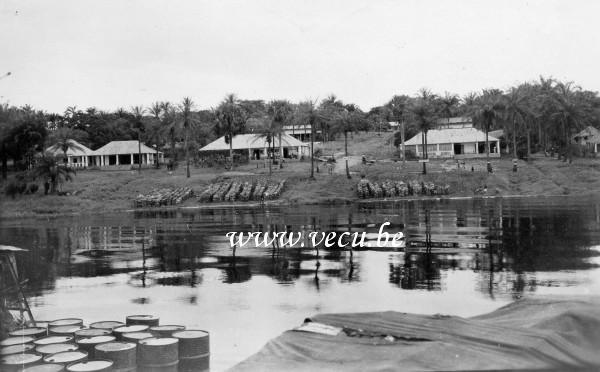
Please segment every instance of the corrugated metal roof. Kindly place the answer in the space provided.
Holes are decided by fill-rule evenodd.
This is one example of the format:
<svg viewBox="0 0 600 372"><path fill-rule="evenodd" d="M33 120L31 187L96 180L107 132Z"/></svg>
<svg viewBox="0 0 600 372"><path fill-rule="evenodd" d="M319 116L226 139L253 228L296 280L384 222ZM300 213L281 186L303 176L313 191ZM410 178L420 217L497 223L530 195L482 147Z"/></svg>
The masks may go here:
<svg viewBox="0 0 600 372"><path fill-rule="evenodd" d="M84 145L72 139L69 139L68 142L74 144L77 148L69 148L67 151L67 156L85 156L90 155L94 152ZM50 153L55 156L62 155L64 154L61 148L57 144L47 147L46 152Z"/></svg>
<svg viewBox="0 0 600 372"><path fill-rule="evenodd" d="M105 155L128 154L138 154L138 140L129 140L127 141L113 141L94 151L91 155ZM141 153L156 153L156 150L149 147L142 143L141 146Z"/></svg>
<svg viewBox="0 0 600 372"><path fill-rule="evenodd" d="M459 128L437 129L432 129L427 132L427 143L430 144L464 143L475 142L485 142L485 133L473 127L467 128ZM405 145L422 145L421 131L416 135L405 142ZM489 141L497 141L499 140L495 137L488 135Z"/></svg>
<svg viewBox="0 0 600 372"><path fill-rule="evenodd" d="M241 134L233 137L232 146L233 150L252 149L262 149L268 146L265 138L257 134ZM230 145L225 142L224 135L199 150L200 151L224 151L230 149ZM281 139L284 147L307 147L308 145L287 134L282 134ZM274 147L279 147L279 139L277 135L274 143Z"/></svg>

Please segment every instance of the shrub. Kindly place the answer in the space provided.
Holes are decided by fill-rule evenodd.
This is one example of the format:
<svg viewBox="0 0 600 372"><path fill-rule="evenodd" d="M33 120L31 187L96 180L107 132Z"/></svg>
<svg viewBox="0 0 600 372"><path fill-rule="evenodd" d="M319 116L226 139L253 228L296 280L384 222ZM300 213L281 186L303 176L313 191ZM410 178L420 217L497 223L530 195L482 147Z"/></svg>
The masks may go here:
<svg viewBox="0 0 600 372"><path fill-rule="evenodd" d="M40 186L36 183L29 183L26 188L25 194L34 194L38 191L39 187Z"/></svg>
<svg viewBox="0 0 600 372"><path fill-rule="evenodd" d="M5 194L5 195L9 196L14 199L16 195L21 194L24 192L27 186L24 182L16 180L12 180L7 183L4 190Z"/></svg>

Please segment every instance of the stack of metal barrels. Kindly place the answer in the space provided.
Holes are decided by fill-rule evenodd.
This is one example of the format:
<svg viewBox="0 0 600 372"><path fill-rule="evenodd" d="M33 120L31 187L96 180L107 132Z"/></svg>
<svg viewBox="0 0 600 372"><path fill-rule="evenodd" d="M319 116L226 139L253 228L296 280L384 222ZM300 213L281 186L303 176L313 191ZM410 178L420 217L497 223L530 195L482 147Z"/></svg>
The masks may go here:
<svg viewBox="0 0 600 372"><path fill-rule="evenodd" d="M203 330L188 329L181 325L160 325L158 317L150 315L132 315L126 317L125 322L115 321L100 321L84 326L82 319L76 318L61 319L47 322L36 322L35 327L29 327L16 329L9 333L9 337L0 342L0 371L53 372L65 371L76 372L82 371L145 372L208 371L210 366L209 333Z"/></svg>

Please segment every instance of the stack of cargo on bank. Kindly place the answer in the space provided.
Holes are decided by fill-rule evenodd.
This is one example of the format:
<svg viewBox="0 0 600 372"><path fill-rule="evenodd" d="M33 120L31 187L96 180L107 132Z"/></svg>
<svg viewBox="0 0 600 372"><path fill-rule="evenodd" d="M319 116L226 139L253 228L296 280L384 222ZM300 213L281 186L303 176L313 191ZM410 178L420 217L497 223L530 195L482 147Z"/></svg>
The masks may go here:
<svg viewBox="0 0 600 372"><path fill-rule="evenodd" d="M83 319L75 318L62 319L51 321L37 321L33 327L24 327L12 330L7 338L0 342L0 371L52 372L65 371L77 372L82 371L111 371L115 372L156 371L166 372L185 371L208 371L210 366L209 332L203 330L189 329L182 325L160 324L158 317L150 315L132 315L126 317L125 322L110 320L91 323L85 326Z"/></svg>

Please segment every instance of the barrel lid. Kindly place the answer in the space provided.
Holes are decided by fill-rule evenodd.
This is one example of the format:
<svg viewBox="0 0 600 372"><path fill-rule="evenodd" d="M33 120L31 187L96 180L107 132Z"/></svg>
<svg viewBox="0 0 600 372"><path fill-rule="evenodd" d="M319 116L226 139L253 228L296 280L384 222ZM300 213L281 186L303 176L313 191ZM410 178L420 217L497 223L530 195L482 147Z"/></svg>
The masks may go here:
<svg viewBox="0 0 600 372"><path fill-rule="evenodd" d="M87 357L87 352L81 351L67 351L63 352L59 352L54 354L48 355L44 357L44 362L57 363L66 363L78 361Z"/></svg>
<svg viewBox="0 0 600 372"><path fill-rule="evenodd" d="M35 348L37 352L45 355L59 353L59 352L74 351L78 350L78 346L73 344L65 343L58 343L56 344L40 345Z"/></svg>
<svg viewBox="0 0 600 372"><path fill-rule="evenodd" d="M41 355L30 353L22 353L18 354L14 354L3 356L1 360L1 364L8 365L21 365L34 363L39 361L42 357Z"/></svg>
<svg viewBox="0 0 600 372"><path fill-rule="evenodd" d="M0 349L0 355L7 355L11 354L24 353L29 351L33 349L35 346L31 344L17 344L15 345L7 346Z"/></svg>
<svg viewBox="0 0 600 372"><path fill-rule="evenodd" d="M119 333L142 332L148 330L150 326L144 325L131 325L127 326L123 326L118 328L116 328L112 332Z"/></svg>
<svg viewBox="0 0 600 372"><path fill-rule="evenodd" d="M65 319L60 319L49 322L48 325L50 327L60 326L75 325L79 325L83 324L83 320L78 318L63 318Z"/></svg>
<svg viewBox="0 0 600 372"><path fill-rule="evenodd" d="M99 371L103 371L108 369L113 366L114 362L110 360L90 360L86 361L78 362L71 364L67 367L67 371L76 372L84 372Z"/></svg>
<svg viewBox="0 0 600 372"><path fill-rule="evenodd" d="M24 328L18 329L9 333L10 336L30 336L44 334L47 332L46 328L38 327L32 327L28 328Z"/></svg>
<svg viewBox="0 0 600 372"><path fill-rule="evenodd" d="M126 325L122 322L116 321L98 321L100 322L95 322L91 324L90 325L91 328L108 329L112 329Z"/></svg>
<svg viewBox="0 0 600 372"><path fill-rule="evenodd" d="M153 315L129 315L131 316L127 316L126 319L133 320L147 321L152 320L158 320L159 318Z"/></svg>
<svg viewBox="0 0 600 372"><path fill-rule="evenodd" d="M176 338L147 338L149 339L144 339L139 341L140 344L150 346L161 346L174 344L179 342Z"/></svg>
<svg viewBox="0 0 600 372"><path fill-rule="evenodd" d="M29 343L35 340L35 338L30 336L13 336L0 341L0 346L10 346L14 345L21 344Z"/></svg>
<svg viewBox="0 0 600 372"><path fill-rule="evenodd" d="M139 340L149 338L153 338L155 337L152 333L148 332L131 332L123 334L123 338L128 339L135 340Z"/></svg>
<svg viewBox="0 0 600 372"><path fill-rule="evenodd" d="M152 331L164 331L166 332L171 331L175 332L176 331L180 331L185 330L185 326L179 325L162 325L160 326L154 326L149 329Z"/></svg>
<svg viewBox="0 0 600 372"><path fill-rule="evenodd" d="M47 364L42 364L28 367L23 370L23 372L60 372L64 371L64 366L60 364L56 364L46 363Z"/></svg>
<svg viewBox="0 0 600 372"><path fill-rule="evenodd" d="M59 343L67 343L72 341L73 340L73 336L64 336L60 335L62 336L49 336L38 339L34 341L33 340L34 344L39 345L45 345Z"/></svg>
<svg viewBox="0 0 600 372"><path fill-rule="evenodd" d="M102 336L111 334L111 330L106 329L94 328L86 328L84 329L80 329L75 332L75 336L81 337L85 337Z"/></svg>
<svg viewBox="0 0 600 372"><path fill-rule="evenodd" d="M95 336L82 338L78 340L77 339L77 343L84 344L94 344L115 341L116 337L109 335L103 335L101 336Z"/></svg>
<svg viewBox="0 0 600 372"><path fill-rule="evenodd" d="M130 350L136 347L136 344L128 342L107 342L109 343L105 343L98 345L96 345L94 349L106 352L122 351L126 350Z"/></svg>
<svg viewBox="0 0 600 372"><path fill-rule="evenodd" d="M83 329L84 329L84 327L80 325L63 325L65 326L60 326L50 327L49 330L51 333L60 334L73 334L77 331Z"/></svg>
<svg viewBox="0 0 600 372"><path fill-rule="evenodd" d="M185 330L183 331L175 332L173 333L173 337L180 338L199 338L204 337L209 335L209 333L205 331L201 330Z"/></svg>

